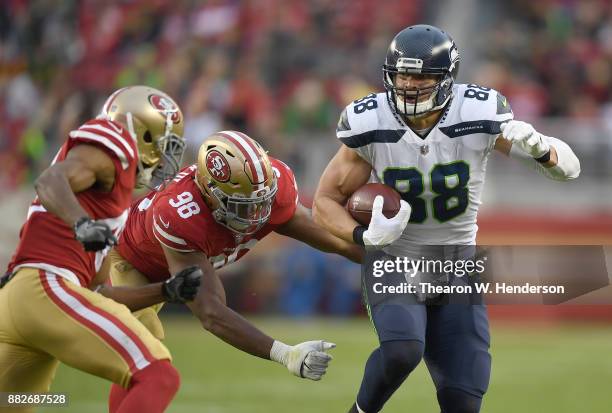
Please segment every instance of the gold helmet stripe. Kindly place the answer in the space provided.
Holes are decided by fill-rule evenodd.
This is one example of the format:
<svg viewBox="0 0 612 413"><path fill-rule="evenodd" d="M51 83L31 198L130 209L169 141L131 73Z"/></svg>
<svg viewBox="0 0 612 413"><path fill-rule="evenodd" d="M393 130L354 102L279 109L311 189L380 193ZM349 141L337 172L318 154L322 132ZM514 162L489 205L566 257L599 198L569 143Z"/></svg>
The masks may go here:
<svg viewBox="0 0 612 413"><path fill-rule="evenodd" d="M230 140L242 153L244 155L251 170L252 175L257 182L254 183L258 185L257 190L262 189L267 179L264 168L262 166L261 158L257 153L256 149L251 146L248 142L237 133L233 131L222 131L218 133Z"/></svg>

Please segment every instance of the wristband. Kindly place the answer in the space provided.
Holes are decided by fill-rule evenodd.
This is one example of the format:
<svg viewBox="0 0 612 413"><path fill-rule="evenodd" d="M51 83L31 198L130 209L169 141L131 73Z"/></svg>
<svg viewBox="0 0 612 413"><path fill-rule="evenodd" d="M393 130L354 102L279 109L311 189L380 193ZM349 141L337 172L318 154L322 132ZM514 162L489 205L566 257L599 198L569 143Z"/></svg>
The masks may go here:
<svg viewBox="0 0 612 413"><path fill-rule="evenodd" d="M286 345L286 344L279 341L275 340L271 348L269 358L270 356L270 360L275 361L281 364L286 365L286 360L287 354L290 350L290 346Z"/></svg>
<svg viewBox="0 0 612 413"><path fill-rule="evenodd" d="M544 164L550 161L551 152L550 149L542 156L537 158L534 158L536 162L543 164Z"/></svg>
<svg viewBox="0 0 612 413"><path fill-rule="evenodd" d="M353 238L354 243L363 246L365 246L364 242L363 237L364 232L368 229L364 226L358 226L354 228L352 236Z"/></svg>

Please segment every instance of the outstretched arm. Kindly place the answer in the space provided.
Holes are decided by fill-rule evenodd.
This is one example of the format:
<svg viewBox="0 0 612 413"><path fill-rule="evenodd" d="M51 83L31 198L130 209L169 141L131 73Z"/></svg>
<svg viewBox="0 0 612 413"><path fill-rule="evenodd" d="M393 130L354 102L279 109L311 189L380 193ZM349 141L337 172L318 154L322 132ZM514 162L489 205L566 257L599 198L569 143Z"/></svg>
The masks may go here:
<svg viewBox="0 0 612 413"><path fill-rule="evenodd" d="M494 148L507 155L525 162L550 179L564 181L577 178L580 173L580 162L570 147L564 142L557 138L545 136L536 131L533 126L525 122L512 120L502 125L502 134L497 138Z"/></svg>
<svg viewBox="0 0 612 413"><path fill-rule="evenodd" d="M193 313L200 321L203 327L227 343L243 351L255 356L276 361L284 365L295 375L318 381L325 373L331 356L324 352L330 349L335 345L321 341L311 341L292 346L287 345L270 337L261 331L240 315L227 307L224 288L219 278L203 253L199 252L182 253L163 247L171 275L184 271L200 274L201 282L199 290L193 301L186 303Z"/></svg>
<svg viewBox="0 0 612 413"><path fill-rule="evenodd" d="M218 276L208 261L207 257L202 252L180 253L164 247L164 251L168 262L170 273L175 274L187 268L195 266L201 269L202 275L200 288L194 300L187 304L196 317L200 320L203 327L227 343L250 354L263 358L269 358L270 350L274 340L259 330L237 313L227 307L226 302L225 290Z"/></svg>
<svg viewBox="0 0 612 413"><path fill-rule="evenodd" d="M311 211L299 203L292 218L284 224L278 227L276 231L278 233L295 239L305 243L312 247L324 252L340 254L357 263L361 263L364 252L362 247L337 237L315 223L311 215Z"/></svg>

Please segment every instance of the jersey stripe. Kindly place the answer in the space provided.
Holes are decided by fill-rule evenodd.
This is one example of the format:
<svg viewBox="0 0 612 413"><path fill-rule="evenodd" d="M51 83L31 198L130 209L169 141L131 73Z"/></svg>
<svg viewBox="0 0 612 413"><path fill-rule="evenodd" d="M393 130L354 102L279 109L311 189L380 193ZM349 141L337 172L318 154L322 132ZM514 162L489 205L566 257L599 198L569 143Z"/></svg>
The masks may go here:
<svg viewBox="0 0 612 413"><path fill-rule="evenodd" d="M185 253L192 252L197 251L193 249L189 249L179 248L175 246L168 245L168 243L166 242L158 236L156 232L154 230L153 234L156 240L162 245L167 248L178 252Z"/></svg>
<svg viewBox="0 0 612 413"><path fill-rule="evenodd" d="M89 328L102 338L121 355L130 367L130 371L140 370L148 366L154 359L143 343L138 343L139 339L132 333L128 333L124 330L129 330L119 320L87 302L83 297L79 297L75 291L71 291L65 286L65 281L53 273L41 271L41 281L48 296L70 316Z"/></svg>
<svg viewBox="0 0 612 413"><path fill-rule="evenodd" d="M32 214L36 212L45 212L47 211L43 205L31 205L28 209L27 216L26 220L29 219Z"/></svg>
<svg viewBox="0 0 612 413"><path fill-rule="evenodd" d="M445 127L439 127L439 130L450 138L454 138L472 134L481 133L496 135L501 133L501 121L483 120L477 120L475 121L468 121L459 123Z"/></svg>
<svg viewBox="0 0 612 413"><path fill-rule="evenodd" d="M168 240L163 239L162 237L158 235L158 234L154 229L153 234L155 238L161 245L174 251L186 253L187 252L192 252L196 250L184 248L180 248L175 245L169 245L169 244Z"/></svg>
<svg viewBox="0 0 612 413"><path fill-rule="evenodd" d="M359 134L343 136L347 132L338 132L337 135L342 143L350 148L358 148L369 145L373 143L396 143L403 137L406 131L402 129L392 130L384 130L373 130L365 132Z"/></svg>
<svg viewBox="0 0 612 413"><path fill-rule="evenodd" d="M183 239L172 235L166 232L158 225L156 216L153 220L153 221L155 233L159 234L160 236L173 243L186 246L187 242Z"/></svg>
<svg viewBox="0 0 612 413"><path fill-rule="evenodd" d="M72 138L81 138L86 140L90 140L98 142L102 144L114 152L121 162L122 166L125 171L129 166L129 160L126 155L124 151L116 145L108 138L95 133L80 130L70 131L69 136Z"/></svg>
<svg viewBox="0 0 612 413"><path fill-rule="evenodd" d="M264 181L263 176L262 166L256 154L253 150L240 135L233 131L221 131L219 133L232 141L239 149L247 159L249 166L250 166L253 177L258 185L258 189L262 189Z"/></svg>
<svg viewBox="0 0 612 413"><path fill-rule="evenodd" d="M79 128L79 130L92 129L103 132L111 136L117 140L122 145L132 158L135 158L135 153L133 149L125 139L118 133L110 129L98 124L85 124Z"/></svg>

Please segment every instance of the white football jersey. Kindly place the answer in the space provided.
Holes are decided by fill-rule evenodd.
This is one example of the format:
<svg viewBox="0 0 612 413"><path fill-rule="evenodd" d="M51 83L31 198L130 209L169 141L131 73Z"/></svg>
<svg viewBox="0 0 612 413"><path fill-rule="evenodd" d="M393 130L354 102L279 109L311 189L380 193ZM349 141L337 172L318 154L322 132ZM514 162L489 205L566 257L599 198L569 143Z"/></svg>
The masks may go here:
<svg viewBox="0 0 612 413"><path fill-rule="evenodd" d="M395 188L413 208L409 223L400 239L386 249L388 253L395 255L405 254L420 245L474 244L477 230L477 212L480 204L488 157L500 132L500 123L513 119L513 114L505 97L494 90L476 85L454 84L453 97L439 121L423 138L412 131L392 109L385 93L371 94L348 105L342 114L337 129L337 136L343 144L354 150L372 166L371 182L381 182Z"/></svg>

